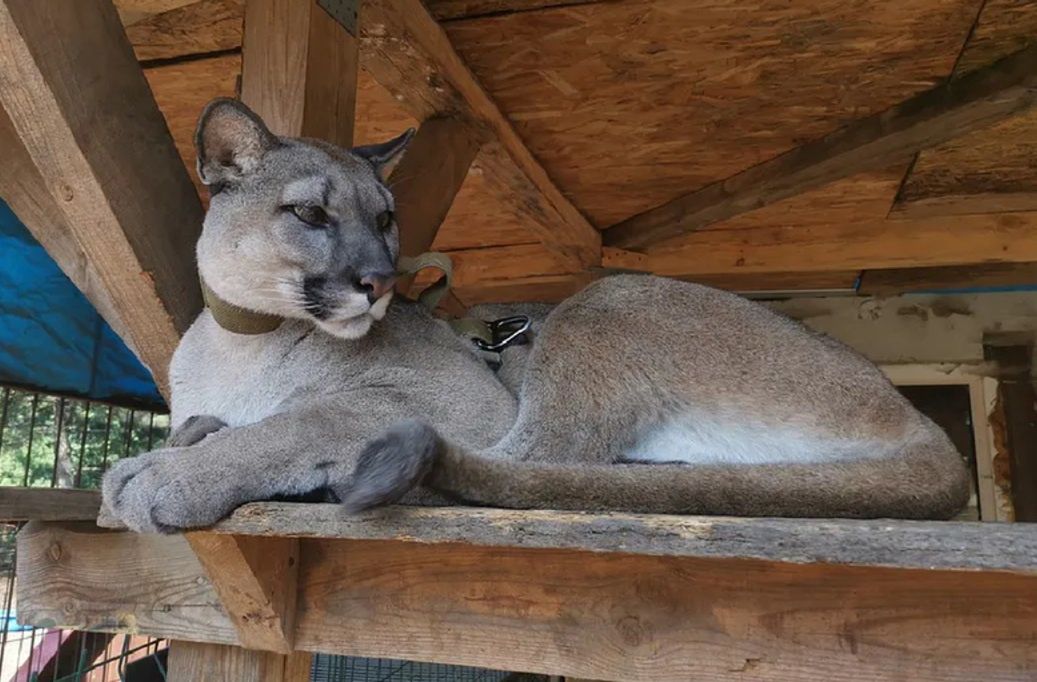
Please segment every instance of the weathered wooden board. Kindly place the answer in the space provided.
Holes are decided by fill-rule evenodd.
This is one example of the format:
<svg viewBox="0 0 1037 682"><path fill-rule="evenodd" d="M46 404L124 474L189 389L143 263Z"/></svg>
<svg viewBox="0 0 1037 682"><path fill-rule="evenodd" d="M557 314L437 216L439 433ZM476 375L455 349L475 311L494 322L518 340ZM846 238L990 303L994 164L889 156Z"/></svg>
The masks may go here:
<svg viewBox="0 0 1037 682"><path fill-rule="evenodd" d="M369 534L395 534L403 541L302 539L296 644L301 650L414 659L605 679L702 680L1027 680L1037 672L1037 581L1031 552L1026 572L916 570L662 554L657 547L674 541L659 529L627 526L628 544L606 553L551 548L475 546L470 539L496 533L557 543L558 534L538 522L501 524L469 515L472 523L446 526L468 534L461 544L423 544L408 535L407 524ZM137 631L224 644L234 643L233 627L211 602L215 596L182 538L47 527L36 522L19 539L19 614L24 620ZM1022 538L1024 527L943 523L948 550L964 558L978 548L972 541L1013 529ZM700 543L722 542L721 526L693 530ZM576 524L580 541L596 541L602 526ZM776 552L793 557L797 546L781 549L781 535L763 540ZM896 539L900 528L886 532L877 521L870 534ZM918 536L902 535L900 548L912 553ZM826 544L850 546L853 540L836 534ZM976 529L974 537L955 536L965 526ZM758 547L760 541L742 537L743 548ZM639 546L661 555L636 555ZM443 526L428 522L430 533Z"/></svg>
<svg viewBox="0 0 1037 682"><path fill-rule="evenodd" d="M101 501L99 493L95 491L71 489L7 487L0 487L0 522L38 520L93 520L97 517Z"/></svg>
<svg viewBox="0 0 1037 682"><path fill-rule="evenodd" d="M1030 113L1010 120L996 127L970 134L921 153L901 192L896 209L909 215L945 215L1037 209L1037 114ZM988 0L984 5L976 26L959 60L954 75L959 76L1025 46L1037 37L1037 4L1029 0Z"/></svg>
<svg viewBox="0 0 1037 682"><path fill-rule="evenodd" d="M598 3L448 22L445 26L458 51L511 120L522 138L574 203L601 228L761 162L855 120L887 108L934 84L950 72L977 12L975 0L890 2L815 0L777 5L747 0L719 0L691 3L681 0L632 0Z"/></svg>
<svg viewBox="0 0 1037 682"><path fill-rule="evenodd" d="M621 555L590 557L579 553L374 542L330 543L305 539L297 641L319 650L341 647L370 654L617 680L931 680L1025 680L1037 673L1037 580L1032 576L867 569L822 565L794 566L752 561L683 559Z"/></svg>
<svg viewBox="0 0 1037 682"><path fill-rule="evenodd" d="M348 515L336 504L255 503L242 507L211 530L220 533L362 540L394 540L435 544L454 543L488 546L631 553L675 557L755 559L799 563L822 563L903 568L936 568L966 570L1012 570L1037 573L1037 533L1025 525L983 526L971 523L705 517L468 508L393 507L360 515Z"/></svg>
<svg viewBox="0 0 1037 682"><path fill-rule="evenodd" d="M17 562L18 618L41 627L66 627L73 629L160 633L169 638L236 645L240 643L233 625L223 611L216 592L184 537L109 532L99 529L92 523L54 524L32 521L19 532Z"/></svg>

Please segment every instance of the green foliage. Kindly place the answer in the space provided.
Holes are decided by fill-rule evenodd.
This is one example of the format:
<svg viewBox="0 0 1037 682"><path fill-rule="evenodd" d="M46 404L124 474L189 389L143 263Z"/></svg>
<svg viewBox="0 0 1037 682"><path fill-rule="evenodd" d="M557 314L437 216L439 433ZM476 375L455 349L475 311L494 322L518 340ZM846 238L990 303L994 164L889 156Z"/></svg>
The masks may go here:
<svg viewBox="0 0 1037 682"><path fill-rule="evenodd" d="M0 486L48 486L96 488L106 468L114 461L159 447L167 435L169 417L165 415L73 399L66 399L15 389L0 389Z"/></svg>

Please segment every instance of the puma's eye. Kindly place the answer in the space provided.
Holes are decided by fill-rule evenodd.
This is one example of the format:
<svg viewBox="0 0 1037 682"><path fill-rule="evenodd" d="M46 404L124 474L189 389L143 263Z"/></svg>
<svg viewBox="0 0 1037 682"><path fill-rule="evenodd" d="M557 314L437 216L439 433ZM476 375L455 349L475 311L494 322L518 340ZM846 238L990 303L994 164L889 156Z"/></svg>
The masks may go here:
<svg viewBox="0 0 1037 682"><path fill-rule="evenodd" d="M388 230L392 223L394 216L393 211L384 211L377 216L376 221L378 228L383 231Z"/></svg>
<svg viewBox="0 0 1037 682"><path fill-rule="evenodd" d="M297 218L301 221L313 227L327 227L330 223L330 219L324 209L318 206L306 205L290 205L283 207L289 211Z"/></svg>

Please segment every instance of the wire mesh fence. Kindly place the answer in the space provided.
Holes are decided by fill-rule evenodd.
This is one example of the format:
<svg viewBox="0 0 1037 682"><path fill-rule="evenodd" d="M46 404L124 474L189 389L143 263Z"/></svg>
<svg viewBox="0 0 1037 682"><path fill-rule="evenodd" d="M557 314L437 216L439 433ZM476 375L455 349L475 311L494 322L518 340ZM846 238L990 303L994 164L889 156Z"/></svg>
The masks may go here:
<svg viewBox="0 0 1037 682"><path fill-rule="evenodd" d="M168 415L158 412L42 393L6 386L0 388L0 486L97 488L107 467L115 460L149 450L165 438L169 430ZM48 629L17 625L15 585L15 536L19 525L0 523L0 682L148 682L165 679L165 643L155 638L58 629Z"/></svg>

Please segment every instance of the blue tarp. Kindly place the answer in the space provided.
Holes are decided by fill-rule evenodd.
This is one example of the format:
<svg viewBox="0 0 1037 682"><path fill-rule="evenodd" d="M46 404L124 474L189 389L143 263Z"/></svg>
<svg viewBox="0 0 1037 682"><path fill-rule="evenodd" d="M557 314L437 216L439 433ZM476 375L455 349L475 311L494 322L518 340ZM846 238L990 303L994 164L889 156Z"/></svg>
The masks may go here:
<svg viewBox="0 0 1037 682"><path fill-rule="evenodd" d="M5 203L0 200L0 382L27 386L44 391L157 408L165 406L150 374L43 249Z"/></svg>

